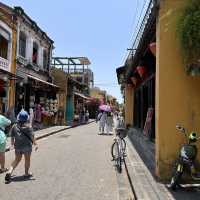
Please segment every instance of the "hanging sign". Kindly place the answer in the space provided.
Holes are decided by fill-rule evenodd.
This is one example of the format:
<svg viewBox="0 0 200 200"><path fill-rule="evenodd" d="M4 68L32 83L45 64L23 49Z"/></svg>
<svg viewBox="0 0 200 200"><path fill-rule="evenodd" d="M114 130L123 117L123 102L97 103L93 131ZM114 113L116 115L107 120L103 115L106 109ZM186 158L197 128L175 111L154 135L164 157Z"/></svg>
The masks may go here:
<svg viewBox="0 0 200 200"><path fill-rule="evenodd" d="M151 129L151 124L154 111L154 109L152 108L148 108L148 110L145 123L143 131L144 135L149 136L149 133Z"/></svg>

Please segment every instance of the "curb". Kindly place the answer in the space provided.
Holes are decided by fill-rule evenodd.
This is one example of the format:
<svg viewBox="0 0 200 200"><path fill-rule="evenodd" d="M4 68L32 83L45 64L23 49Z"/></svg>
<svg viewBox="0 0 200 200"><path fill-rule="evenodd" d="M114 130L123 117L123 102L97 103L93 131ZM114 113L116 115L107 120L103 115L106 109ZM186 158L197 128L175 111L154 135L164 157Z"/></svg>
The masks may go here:
<svg viewBox="0 0 200 200"><path fill-rule="evenodd" d="M127 154L126 165L129 176L129 181L131 182L134 195L135 195L136 199L146 199L163 200L161 199L169 200L174 199L172 195L167 189L164 184L156 180L155 179L150 172L138 153L135 148L132 144L129 137L126 141L127 143Z"/></svg>
<svg viewBox="0 0 200 200"><path fill-rule="evenodd" d="M96 121L94 120L91 121L85 124L80 124L79 126L79 124L71 126L58 130L50 132L51 133L44 134L40 136L36 137L36 140L39 140L46 137L53 135L66 130L74 128L81 126L90 124ZM10 147L7 147L5 152L9 152L10 151Z"/></svg>

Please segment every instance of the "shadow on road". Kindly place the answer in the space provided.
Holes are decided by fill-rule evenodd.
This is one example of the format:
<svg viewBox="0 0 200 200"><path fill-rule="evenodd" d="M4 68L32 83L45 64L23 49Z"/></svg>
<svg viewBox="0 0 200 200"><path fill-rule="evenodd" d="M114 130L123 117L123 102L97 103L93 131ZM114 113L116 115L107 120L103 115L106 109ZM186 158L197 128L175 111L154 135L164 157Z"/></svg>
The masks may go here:
<svg viewBox="0 0 200 200"><path fill-rule="evenodd" d="M59 138L66 138L70 137L70 135L62 134L64 135L60 135Z"/></svg>
<svg viewBox="0 0 200 200"><path fill-rule="evenodd" d="M183 187L176 190L177 191L172 191L168 189L173 197L174 199L175 200L184 200L182 199L187 200L195 200L199 199L200 193L200 187L198 186L183 186Z"/></svg>
<svg viewBox="0 0 200 200"><path fill-rule="evenodd" d="M108 134L104 133L98 134L100 136L112 136L113 134L112 133Z"/></svg>
<svg viewBox="0 0 200 200"><path fill-rule="evenodd" d="M11 177L11 181L9 182L21 182L29 181L33 181L37 180L33 177L29 178L27 178L22 175L23 176L15 176Z"/></svg>

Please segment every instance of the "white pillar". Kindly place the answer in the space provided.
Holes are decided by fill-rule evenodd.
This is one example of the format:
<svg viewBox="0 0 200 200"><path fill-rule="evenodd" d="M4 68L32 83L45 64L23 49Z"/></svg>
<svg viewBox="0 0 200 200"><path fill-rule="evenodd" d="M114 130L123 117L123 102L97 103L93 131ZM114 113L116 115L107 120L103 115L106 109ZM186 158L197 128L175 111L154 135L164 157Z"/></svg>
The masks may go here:
<svg viewBox="0 0 200 200"><path fill-rule="evenodd" d="M17 50L16 49L17 52L17 58L19 55L19 43L20 29L20 22L18 22L17 25L17 48L16 46Z"/></svg>
<svg viewBox="0 0 200 200"><path fill-rule="evenodd" d="M26 52L26 56L29 62L32 63L32 59L33 47L33 40L31 36L30 37L30 32L29 35L27 33L27 45Z"/></svg>
<svg viewBox="0 0 200 200"><path fill-rule="evenodd" d="M43 47L39 46L38 49L38 64L42 70L44 68L43 65Z"/></svg>

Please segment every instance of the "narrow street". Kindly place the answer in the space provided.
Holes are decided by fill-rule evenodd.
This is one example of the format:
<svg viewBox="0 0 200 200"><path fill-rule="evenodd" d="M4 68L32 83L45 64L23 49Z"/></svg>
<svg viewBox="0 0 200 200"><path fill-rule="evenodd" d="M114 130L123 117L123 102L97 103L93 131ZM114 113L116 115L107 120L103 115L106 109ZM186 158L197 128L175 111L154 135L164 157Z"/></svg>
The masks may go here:
<svg viewBox="0 0 200 200"><path fill-rule="evenodd" d="M12 182L7 186L4 182L4 175L0 175L0 192L1 196L0 199L5 200L40 200L44 199L53 200L75 200L79 199L84 200L94 200L115 200L119 199L120 187L126 189L125 193L128 195L127 189L128 185L124 185L124 177L125 169L119 178L111 161L110 150L110 145L112 144L113 136L101 136L97 134L97 127L95 123L70 129L48 137L39 141L39 148L38 152L34 152L32 158L32 166L31 171L35 174L31 180L25 181L21 175L23 175L23 161L13 174ZM12 151L6 154L7 164L12 160L14 152Z"/></svg>

